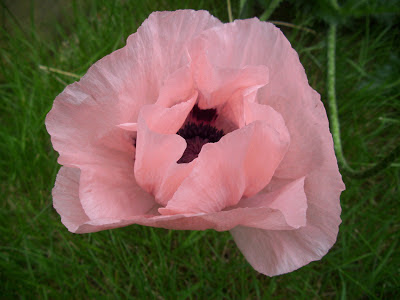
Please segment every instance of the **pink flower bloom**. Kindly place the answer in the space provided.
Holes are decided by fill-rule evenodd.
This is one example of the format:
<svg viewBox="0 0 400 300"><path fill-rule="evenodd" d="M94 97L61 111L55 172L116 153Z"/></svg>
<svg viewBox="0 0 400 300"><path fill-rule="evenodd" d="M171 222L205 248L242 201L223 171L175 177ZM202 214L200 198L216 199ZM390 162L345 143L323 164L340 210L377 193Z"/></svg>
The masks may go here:
<svg viewBox="0 0 400 300"><path fill-rule="evenodd" d="M270 276L287 273L324 256L336 241L341 211L339 198L344 186L338 169L325 111L319 95L309 85L303 68L295 51L279 29L255 18L224 24L205 11L154 12L127 41L127 45L96 62L81 80L68 86L56 99L46 119L46 125L61 166L53 191L54 206L68 230L77 233L92 232L135 224L179 230L230 230L236 243L249 262L257 271Z"/></svg>

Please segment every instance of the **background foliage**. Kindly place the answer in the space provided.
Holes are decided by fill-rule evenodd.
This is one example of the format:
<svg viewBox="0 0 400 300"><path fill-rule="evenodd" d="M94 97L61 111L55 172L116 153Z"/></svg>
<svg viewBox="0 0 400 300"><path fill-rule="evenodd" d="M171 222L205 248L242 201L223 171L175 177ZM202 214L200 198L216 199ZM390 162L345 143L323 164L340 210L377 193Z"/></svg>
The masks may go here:
<svg viewBox="0 0 400 300"><path fill-rule="evenodd" d="M347 189L342 195L342 223L337 243L324 258L290 274L269 278L254 271L242 256L228 232L218 233L211 230L201 232L174 231L136 226L84 235L69 234L52 206L51 191L59 167L43 122L56 95L85 72L95 61L124 45L127 38L154 10L205 9L224 22L228 22L227 1L105 1L43 1L1 1L0 58L0 194L0 298L69 298L212 299L216 298L255 299L269 298L278 299L389 299L400 298L400 272L399 161L375 176L361 181L344 177ZM233 18L257 17L281 22L280 27L298 52L312 87L321 93L326 109L326 37L328 26L332 21L338 24L336 67L337 94L344 152L352 167L361 170L378 160L399 144L400 102L399 1L291 1L231 0Z"/></svg>

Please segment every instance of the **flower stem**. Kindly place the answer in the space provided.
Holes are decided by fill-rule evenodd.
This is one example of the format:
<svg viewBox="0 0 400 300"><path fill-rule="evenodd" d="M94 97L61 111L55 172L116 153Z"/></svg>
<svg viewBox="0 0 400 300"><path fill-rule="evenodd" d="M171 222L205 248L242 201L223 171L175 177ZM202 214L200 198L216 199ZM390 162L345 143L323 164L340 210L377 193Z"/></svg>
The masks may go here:
<svg viewBox="0 0 400 300"><path fill-rule="evenodd" d="M372 176L386 168L397 158L400 156L400 144L390 153L379 162L370 168L362 171L357 171L350 167L346 160L344 155L341 141L339 120L336 97L335 84L335 59L336 37L337 24L331 23L329 27L327 41L327 57L328 61L327 80L327 84L330 124L333 137L335 152L340 166L346 174L347 173L350 177L357 178L366 178Z"/></svg>
<svg viewBox="0 0 400 300"><path fill-rule="evenodd" d="M230 0L227 0L227 6L228 14L229 22L232 22L233 20L231 5L231 4Z"/></svg>
<svg viewBox="0 0 400 300"><path fill-rule="evenodd" d="M340 128L336 98L335 83L335 59L336 37L336 24L331 24L329 28L328 35L327 52L328 50L328 63L327 78L328 88L327 86L328 95L330 118L330 124L334 142L334 147L336 155L340 165L346 169L351 169L346 160L344 156L341 143Z"/></svg>

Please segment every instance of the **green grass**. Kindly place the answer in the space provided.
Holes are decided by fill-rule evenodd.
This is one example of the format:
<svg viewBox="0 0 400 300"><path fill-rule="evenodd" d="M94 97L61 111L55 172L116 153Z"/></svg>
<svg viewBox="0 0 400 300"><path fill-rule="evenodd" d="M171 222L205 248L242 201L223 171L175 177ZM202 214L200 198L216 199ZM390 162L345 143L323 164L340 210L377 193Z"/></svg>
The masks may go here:
<svg viewBox="0 0 400 300"><path fill-rule="evenodd" d="M347 189L342 195L342 223L337 243L324 258L290 274L271 278L259 274L246 262L228 232L200 231L173 231L133 225L125 228L83 235L70 234L61 223L59 216L52 207L51 192L58 168L57 157L44 126L44 119L54 99L75 78L39 69L43 65L82 76L96 60L124 45L126 40L152 11L184 8L205 9L223 21L228 22L226 1L86 1L84 6L77 0L58 10L61 22L53 19L44 25L34 18L39 1L31 2L25 18L8 10L8 1L2 2L0 53L0 167L1 192L0 221L0 298L55 298L91 299L103 298L174 299L216 299L220 298L247 299L394 299L400 297L400 228L399 203L400 169L399 160L376 176L361 180L344 177ZM326 45L327 21L338 21L336 68L337 94L344 152L353 169L363 169L377 161L399 144L400 108L400 64L398 12L392 10L391 2L346 1L348 10L339 17L324 7L315 7L306 2L283 1L271 15L270 20L284 21L314 30L316 35L303 30L280 26L299 54L311 84L321 94L326 108ZM238 2L232 0L233 17L261 16L266 9L260 1L239 1L244 4L242 11ZM39 14L46 20L45 6ZM46 17L52 19L52 11Z"/></svg>

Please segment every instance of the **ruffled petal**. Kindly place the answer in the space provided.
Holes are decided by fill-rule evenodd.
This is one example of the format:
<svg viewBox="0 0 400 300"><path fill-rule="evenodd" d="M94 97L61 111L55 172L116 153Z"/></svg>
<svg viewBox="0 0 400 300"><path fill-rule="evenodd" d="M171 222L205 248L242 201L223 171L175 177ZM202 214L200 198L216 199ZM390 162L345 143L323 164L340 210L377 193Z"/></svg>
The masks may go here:
<svg viewBox="0 0 400 300"><path fill-rule="evenodd" d="M62 222L71 232L75 232L81 224L83 224L89 220L83 209L79 199L79 188L80 170L75 168L61 167L57 175L56 181L52 192L53 200L53 205L54 207L61 217Z"/></svg>
<svg viewBox="0 0 400 300"><path fill-rule="evenodd" d="M134 175L133 156L126 164L126 168L114 168L110 166L92 166L89 168L81 168L79 195L80 201L86 214L90 219L109 218L123 218L132 216L146 214L155 204L154 197L145 191L136 183Z"/></svg>
<svg viewBox="0 0 400 300"><path fill-rule="evenodd" d="M169 108L161 106L157 104L144 106L141 110L140 115L138 122L138 131L140 131L139 127L140 128L144 126L148 127L150 131L151 130L163 134L174 134L181 128L190 112L195 104L198 95L195 91L189 98Z"/></svg>
<svg viewBox="0 0 400 300"><path fill-rule="evenodd" d="M210 212L215 212L238 203L242 196L249 197L260 191L271 179L275 170L286 152L289 142L284 124L278 127L272 127L267 122L259 120L226 135L219 142L205 144L202 149L191 173L182 183L165 208L158 209L161 214L168 214Z"/></svg>
<svg viewBox="0 0 400 300"><path fill-rule="evenodd" d="M270 89L264 89L259 91L258 98L260 102L266 103L271 106L281 114L285 120L292 138L290 147L287 154L276 172L276 176L283 178L294 178L305 175L321 166L326 159L334 159L336 163L332 166L337 169L336 159L333 150L332 136L329 131L329 125L325 110L319 96L308 84L303 68L300 64L297 54L292 49L291 55L286 56L285 65L282 71L276 74ZM277 86L277 82L285 80L285 86Z"/></svg>
<svg viewBox="0 0 400 300"><path fill-rule="evenodd" d="M264 61L260 60L260 56L265 59L276 52L288 51L288 48L275 48L275 42L278 32L284 37L280 30L270 23L261 22L256 18L244 20L238 20L205 30L200 36L193 40L189 47L189 52L192 58L197 56L201 57L202 55L206 57L209 64L221 68L226 68L241 69L247 66L265 66L269 68L270 64L278 66L283 62L275 62L272 58L268 61Z"/></svg>
<svg viewBox="0 0 400 300"><path fill-rule="evenodd" d="M156 201L160 204L165 206L182 181L183 181L193 168L194 162L189 164L177 164L186 147L186 143L183 138L175 134L183 124L187 116L193 107L198 94L196 92L189 100L177 104L170 108L166 108L157 104L143 107L140 114L138 122L135 169L135 177L139 185L145 190L155 196Z"/></svg>
<svg viewBox="0 0 400 300"><path fill-rule="evenodd" d="M274 210L279 210L283 215L287 224L293 228L299 228L306 225L307 199L304 189L304 177L303 177L274 190L273 192L261 192L249 198L244 198L238 203L237 207L260 208L268 207ZM250 225L242 224L241 225L249 226ZM258 226L250 226L254 228Z"/></svg>
<svg viewBox="0 0 400 300"><path fill-rule="evenodd" d="M258 271L264 274L271 276L279 275L293 271L313 261L321 259L328 251L336 241L340 222L340 210L339 200L340 194L344 187L340 177L334 170L324 170L324 165L322 170L316 171L306 177L305 184L305 193L307 197L307 212L306 216L307 222L305 226L295 230L285 231L273 231L239 226L231 230L231 232L237 245L251 265Z"/></svg>
<svg viewBox="0 0 400 300"><path fill-rule="evenodd" d="M248 94L267 84L268 80L268 69L264 66L247 66L241 69L225 68L220 68L209 64L205 62L196 61L193 66L194 70L194 79L199 90L199 97L198 104L200 109L207 109L216 107L222 105L231 99L237 93L244 95Z"/></svg>
<svg viewBox="0 0 400 300"><path fill-rule="evenodd" d="M161 106L166 107L171 107L189 98L195 94L197 99L197 91L195 91L194 82L192 77L192 73L190 63L171 74L165 81L159 92L159 96L156 103Z"/></svg>
<svg viewBox="0 0 400 300"><path fill-rule="evenodd" d="M269 72L267 67L263 65L254 66L250 65L242 66L235 68L235 63L220 64L220 57L223 61L227 50L223 48L216 49L213 44L217 38L230 39L229 35L222 37L220 36L214 37L215 30L211 29L205 31L202 35L192 41L189 48L189 54L192 60L193 77L199 92L199 107L202 109L207 109L219 106L231 99L234 95L238 93L243 96L255 91L268 83L268 76ZM222 25L217 28L223 27L226 25Z"/></svg>
<svg viewBox="0 0 400 300"><path fill-rule="evenodd" d="M46 121L46 126L51 138L54 148L60 155L58 162L63 165L79 167L83 165L106 164L114 164L121 156L125 156L131 149L126 147L127 144L122 130L116 129L118 114L115 113L116 102L112 99L105 98L100 96L96 99L80 90L78 82L67 87L56 99L52 109L47 116Z"/></svg>

